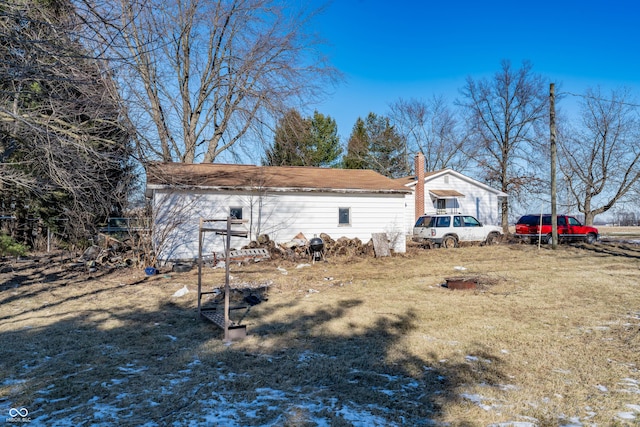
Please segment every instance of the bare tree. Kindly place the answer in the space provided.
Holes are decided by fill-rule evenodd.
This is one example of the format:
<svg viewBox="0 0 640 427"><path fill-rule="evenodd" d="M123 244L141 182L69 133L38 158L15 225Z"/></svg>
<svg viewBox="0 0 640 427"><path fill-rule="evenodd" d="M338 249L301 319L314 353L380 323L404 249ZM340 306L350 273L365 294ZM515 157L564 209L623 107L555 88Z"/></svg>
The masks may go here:
<svg viewBox="0 0 640 427"><path fill-rule="evenodd" d="M107 56L119 58L122 64L118 71L118 80L127 99L130 119L137 129L137 140L141 159L186 162L214 162L221 153L235 148L242 139L259 138L265 124L273 122L272 118L282 116L289 108L302 106L320 94L324 83L338 75L320 51L321 41L306 32L308 24L318 11L294 10L292 3L273 0L121 0L117 1L81 0L85 5L85 20L93 28L98 48L106 46Z"/></svg>
<svg viewBox="0 0 640 427"><path fill-rule="evenodd" d="M46 220L58 217L66 218L67 234L78 239L86 238L85 231L126 202L131 177L128 173L130 152L128 130L121 120L120 102L112 76L99 61L89 56L79 37L81 23L76 19L71 4L64 1L48 3L21 1L3 3L0 9L0 142L0 198L2 202L12 204L16 210Z"/></svg>
<svg viewBox="0 0 640 427"><path fill-rule="evenodd" d="M584 214L586 224L592 225L596 215L606 212L617 202L633 189L640 179L640 119L638 115L638 106L633 104L630 91L626 89L614 90L605 100L599 89L588 89L581 101L581 125L565 133L560 143L562 157L560 167L565 176L569 191L576 202L578 211Z"/></svg>
<svg viewBox="0 0 640 427"><path fill-rule="evenodd" d="M461 92L464 98L459 104L465 109L472 138L477 145L476 160L484 172L487 182L497 184L502 192L508 193L510 198L515 197L530 183L539 180L528 168L534 158L530 149L538 137L535 126L544 124L548 111L547 84L541 76L533 73L531 64L525 60L520 69L514 71L509 61L504 60L500 71L495 74L493 79L474 81L470 76ZM502 228L508 233L509 204L508 199L502 203Z"/></svg>
<svg viewBox="0 0 640 427"><path fill-rule="evenodd" d="M407 152L422 152L426 158L426 171L433 171L449 168L462 172L470 162L472 148L467 137L463 134L459 126L459 122L454 112L447 104L444 96L435 96L427 101L412 99L408 100L400 99L390 106L391 111L389 116L399 133L405 137L407 145Z"/></svg>

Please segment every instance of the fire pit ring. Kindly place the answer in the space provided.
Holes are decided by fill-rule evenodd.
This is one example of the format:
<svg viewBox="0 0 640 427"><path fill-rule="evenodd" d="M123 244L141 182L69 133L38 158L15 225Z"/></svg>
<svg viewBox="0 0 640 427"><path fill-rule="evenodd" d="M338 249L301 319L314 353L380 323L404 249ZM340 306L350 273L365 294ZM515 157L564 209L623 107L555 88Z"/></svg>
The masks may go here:
<svg viewBox="0 0 640 427"><path fill-rule="evenodd" d="M461 290L476 289L479 280L475 277L451 277L449 278L445 278L446 286L448 289L457 290Z"/></svg>

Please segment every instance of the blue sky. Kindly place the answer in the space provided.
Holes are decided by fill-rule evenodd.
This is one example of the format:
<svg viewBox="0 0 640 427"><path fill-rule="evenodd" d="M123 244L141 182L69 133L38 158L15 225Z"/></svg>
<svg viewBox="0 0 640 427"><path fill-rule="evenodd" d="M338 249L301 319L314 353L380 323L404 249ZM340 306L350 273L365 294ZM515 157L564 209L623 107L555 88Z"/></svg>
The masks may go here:
<svg viewBox="0 0 640 427"><path fill-rule="evenodd" d="M377 114L388 114L389 104L401 98L427 99L434 95L443 95L452 103L468 76L476 80L491 76L499 70L502 59L508 59L517 68L525 59L533 63L533 71L548 77L560 90L581 94L586 88L599 86L605 90L626 86L640 96L640 1L549 1L545 0L527 1L431 1L335 0L316 21L316 30L329 44L327 52L333 63L344 75L345 79L324 102L316 106L317 111L336 119L342 140L347 139L357 118L364 117L371 111Z"/></svg>

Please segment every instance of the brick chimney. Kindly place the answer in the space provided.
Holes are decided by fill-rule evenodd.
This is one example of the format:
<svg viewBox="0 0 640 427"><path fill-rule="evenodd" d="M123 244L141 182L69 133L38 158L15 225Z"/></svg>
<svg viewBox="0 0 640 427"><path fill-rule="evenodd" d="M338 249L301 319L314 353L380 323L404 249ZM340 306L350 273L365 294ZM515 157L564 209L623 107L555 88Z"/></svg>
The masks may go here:
<svg viewBox="0 0 640 427"><path fill-rule="evenodd" d="M422 152L418 152L415 156L415 173L417 182L414 194L415 204L415 221L424 214L425 206L424 189L425 167L425 160L424 156Z"/></svg>

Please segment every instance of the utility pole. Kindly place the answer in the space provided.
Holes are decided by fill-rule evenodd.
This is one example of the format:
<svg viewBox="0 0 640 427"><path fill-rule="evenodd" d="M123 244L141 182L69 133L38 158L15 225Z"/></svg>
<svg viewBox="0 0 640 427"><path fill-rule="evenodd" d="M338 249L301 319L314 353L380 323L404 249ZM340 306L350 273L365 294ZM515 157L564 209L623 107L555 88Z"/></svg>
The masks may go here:
<svg viewBox="0 0 640 427"><path fill-rule="evenodd" d="M551 209L552 231L552 249L557 249L558 240L557 219L557 209L556 200L557 196L556 181L556 165L557 157L556 134L555 98L555 84L551 82L550 87L550 150L551 164L550 168L551 172Z"/></svg>

